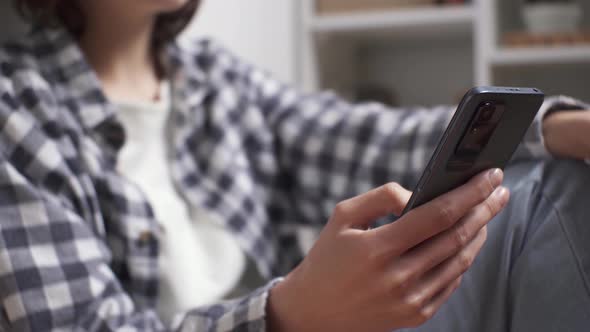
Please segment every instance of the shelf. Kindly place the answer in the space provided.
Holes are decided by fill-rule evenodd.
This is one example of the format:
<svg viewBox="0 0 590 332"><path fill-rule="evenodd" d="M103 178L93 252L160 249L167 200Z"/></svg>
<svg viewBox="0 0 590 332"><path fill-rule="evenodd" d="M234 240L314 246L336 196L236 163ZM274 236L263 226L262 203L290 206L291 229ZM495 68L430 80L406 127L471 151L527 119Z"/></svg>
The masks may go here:
<svg viewBox="0 0 590 332"><path fill-rule="evenodd" d="M567 47L541 47L519 48L502 48L495 52L491 57L492 64L501 66L522 65L566 64L575 63L586 63L590 62L590 46L571 46Z"/></svg>
<svg viewBox="0 0 590 332"><path fill-rule="evenodd" d="M458 30L470 32L474 19L474 9L470 6L463 5L459 6L422 7L414 9L402 9L376 12L322 15L317 15L311 19L311 31L318 33L343 33L382 30L404 30L403 32L411 35L415 32L406 30L410 28L422 30L426 29L430 32L444 34L445 32Z"/></svg>
<svg viewBox="0 0 590 332"><path fill-rule="evenodd" d="M492 85L504 82L508 85L538 86L550 93L566 94L583 99L590 99L590 93L587 88L590 69L590 44L583 44L581 35L551 37L539 42L536 37L529 40L520 40L524 36L508 34L524 30L520 0L473 0L467 5L427 5L420 7L354 12L342 12L326 14L316 14L315 0L303 0L302 33L305 37L303 49L303 81L313 89L332 89L351 96L360 84L379 85L390 91L399 105L446 103L460 91L472 85ZM584 13L590 13L590 0L578 0L584 3ZM586 15L583 27L590 33L590 18Z"/></svg>

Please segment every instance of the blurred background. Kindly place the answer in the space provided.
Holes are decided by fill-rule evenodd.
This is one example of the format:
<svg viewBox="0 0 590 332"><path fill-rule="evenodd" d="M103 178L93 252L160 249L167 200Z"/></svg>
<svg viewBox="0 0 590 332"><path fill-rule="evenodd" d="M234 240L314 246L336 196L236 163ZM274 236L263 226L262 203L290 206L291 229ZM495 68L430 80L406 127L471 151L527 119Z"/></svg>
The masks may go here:
<svg viewBox="0 0 590 332"><path fill-rule="evenodd" d="M586 0L355 0L304 0L302 4L301 27L303 40L302 84L307 88L331 88L354 100L376 99L396 106L445 104L456 103L467 89L475 85L502 85L539 87L549 94L567 94L590 101L590 1Z"/></svg>
<svg viewBox="0 0 590 332"><path fill-rule="evenodd" d="M590 1L584 0L302 0L205 0L204 8L188 33L214 36L247 59L274 72L280 78L308 91L332 89L352 100L377 100L395 106L448 104L456 103L466 90L475 85L531 86L541 88L548 94L567 94L590 101Z"/></svg>
<svg viewBox="0 0 590 332"><path fill-rule="evenodd" d="M586 0L288 0L205 0L202 9L183 37L208 36L218 40L243 58L274 73L280 79L307 91L331 89L354 101L375 100L394 106L449 104L456 103L466 90L475 85L502 85L539 87L549 94L567 94L590 101L590 1ZM21 33L24 29L11 12L11 0L0 0L0 40Z"/></svg>

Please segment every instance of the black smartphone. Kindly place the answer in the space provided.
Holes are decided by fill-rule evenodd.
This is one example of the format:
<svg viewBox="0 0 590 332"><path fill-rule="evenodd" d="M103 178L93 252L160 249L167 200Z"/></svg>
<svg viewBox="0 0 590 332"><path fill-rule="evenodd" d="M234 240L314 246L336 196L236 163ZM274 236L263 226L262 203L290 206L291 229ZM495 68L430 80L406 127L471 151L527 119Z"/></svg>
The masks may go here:
<svg viewBox="0 0 590 332"><path fill-rule="evenodd" d="M467 182L474 176L487 169L494 168L504 168L511 158L544 101L544 93L538 89L532 88L500 87L476 87L467 92L448 126L421 177L403 213L407 212Z"/></svg>

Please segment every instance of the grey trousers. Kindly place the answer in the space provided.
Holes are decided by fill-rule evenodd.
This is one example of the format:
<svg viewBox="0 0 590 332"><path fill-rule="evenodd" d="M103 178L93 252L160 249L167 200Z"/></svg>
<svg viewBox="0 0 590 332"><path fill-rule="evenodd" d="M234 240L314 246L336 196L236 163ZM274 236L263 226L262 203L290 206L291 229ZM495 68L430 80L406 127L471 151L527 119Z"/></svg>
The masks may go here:
<svg viewBox="0 0 590 332"><path fill-rule="evenodd" d="M473 266L465 275L461 286L430 322L420 327L409 331L467 331L471 332L504 331L590 331L590 166L575 161L554 161L545 163L524 163L511 166L506 171L505 185L511 189L511 200L507 208L490 223L487 242Z"/></svg>

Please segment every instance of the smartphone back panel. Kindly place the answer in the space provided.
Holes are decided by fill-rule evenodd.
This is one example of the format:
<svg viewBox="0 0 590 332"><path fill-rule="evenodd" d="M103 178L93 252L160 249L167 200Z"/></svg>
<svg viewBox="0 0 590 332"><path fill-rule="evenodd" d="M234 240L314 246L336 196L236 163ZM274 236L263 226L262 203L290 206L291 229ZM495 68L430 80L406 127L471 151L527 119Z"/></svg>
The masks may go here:
<svg viewBox="0 0 590 332"><path fill-rule="evenodd" d="M544 100L544 94L537 89L527 88L479 87L470 90L464 97L439 143L418 184L406 208L404 213L429 201L463 184L482 171L492 168L504 168L522 140Z"/></svg>

